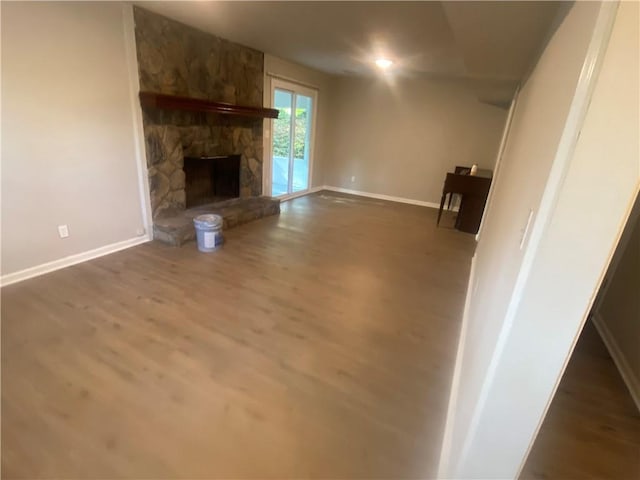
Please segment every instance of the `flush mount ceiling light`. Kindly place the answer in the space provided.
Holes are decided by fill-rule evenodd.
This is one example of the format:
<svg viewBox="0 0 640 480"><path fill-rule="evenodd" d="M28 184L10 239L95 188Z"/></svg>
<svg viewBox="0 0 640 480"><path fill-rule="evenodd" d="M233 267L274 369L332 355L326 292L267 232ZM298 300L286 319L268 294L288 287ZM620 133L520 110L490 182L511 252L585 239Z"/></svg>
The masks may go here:
<svg viewBox="0 0 640 480"><path fill-rule="evenodd" d="M375 64L381 69L385 70L392 66L393 62L391 60L382 57L375 60Z"/></svg>

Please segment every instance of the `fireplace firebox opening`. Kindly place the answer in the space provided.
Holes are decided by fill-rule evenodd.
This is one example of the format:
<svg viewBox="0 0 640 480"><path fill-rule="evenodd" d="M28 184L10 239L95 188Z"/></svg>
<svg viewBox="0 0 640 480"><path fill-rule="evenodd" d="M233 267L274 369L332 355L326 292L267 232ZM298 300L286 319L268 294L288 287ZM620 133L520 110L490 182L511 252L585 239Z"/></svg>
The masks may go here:
<svg viewBox="0 0 640 480"><path fill-rule="evenodd" d="M239 197L240 193L240 155L230 155L226 156L184 157L186 208L212 203Z"/></svg>

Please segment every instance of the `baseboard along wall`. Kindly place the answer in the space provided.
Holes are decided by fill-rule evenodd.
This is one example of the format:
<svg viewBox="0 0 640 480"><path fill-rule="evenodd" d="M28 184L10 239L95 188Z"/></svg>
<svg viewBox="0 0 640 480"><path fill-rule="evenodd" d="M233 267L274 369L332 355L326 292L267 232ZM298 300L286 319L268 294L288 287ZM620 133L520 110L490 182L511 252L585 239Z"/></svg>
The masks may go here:
<svg viewBox="0 0 640 480"><path fill-rule="evenodd" d="M61 269L87 261L138 245L152 240L147 234L122 241L103 246L98 248L76 254L22 270L4 275L0 279L0 286L6 286Z"/></svg>
<svg viewBox="0 0 640 480"><path fill-rule="evenodd" d="M6 286L87 261L144 243L153 240L149 235L144 235L86 251L22 270L0 276L0 286ZM406 198L361 191L325 185L313 187L307 191L292 194L283 198L282 201L286 201L325 190L382 200L439 209L439 204ZM458 210L454 207L453 212Z"/></svg>
<svg viewBox="0 0 640 480"><path fill-rule="evenodd" d="M407 198L369 192L325 185L318 190L324 190L350 194L365 197L394 202L414 205L437 209L441 206L437 203ZM458 207L453 207L452 211L458 211Z"/></svg>

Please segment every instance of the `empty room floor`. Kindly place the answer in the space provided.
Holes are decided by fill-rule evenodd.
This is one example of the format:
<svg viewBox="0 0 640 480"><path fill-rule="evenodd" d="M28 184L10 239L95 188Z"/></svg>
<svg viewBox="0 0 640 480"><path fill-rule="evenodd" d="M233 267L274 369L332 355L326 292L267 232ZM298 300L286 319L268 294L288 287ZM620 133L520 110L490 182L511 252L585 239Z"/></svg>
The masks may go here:
<svg viewBox="0 0 640 480"><path fill-rule="evenodd" d="M2 478L269 478L298 477L383 478L434 477L437 464L474 241L472 236L447 228L435 228L436 210L324 193L285 202L280 217L270 217L226 232L227 245L213 254L199 254L193 243L177 249L152 242L2 289Z"/></svg>
<svg viewBox="0 0 640 480"><path fill-rule="evenodd" d="M593 324L589 321L583 330L532 450L521 475L521 480L538 479L589 479L634 480L640 478L640 414L612 359Z"/></svg>

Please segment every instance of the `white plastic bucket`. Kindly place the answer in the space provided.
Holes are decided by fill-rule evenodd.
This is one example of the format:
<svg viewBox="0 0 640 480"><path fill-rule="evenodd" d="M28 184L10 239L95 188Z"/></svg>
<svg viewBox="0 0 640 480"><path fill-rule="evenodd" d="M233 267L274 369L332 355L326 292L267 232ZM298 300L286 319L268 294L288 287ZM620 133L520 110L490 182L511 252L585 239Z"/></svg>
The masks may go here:
<svg viewBox="0 0 640 480"><path fill-rule="evenodd" d="M219 215L211 214L203 214L194 218L194 224L196 232L198 250L202 252L212 252L219 248L223 244L224 240L222 233L223 218Z"/></svg>

